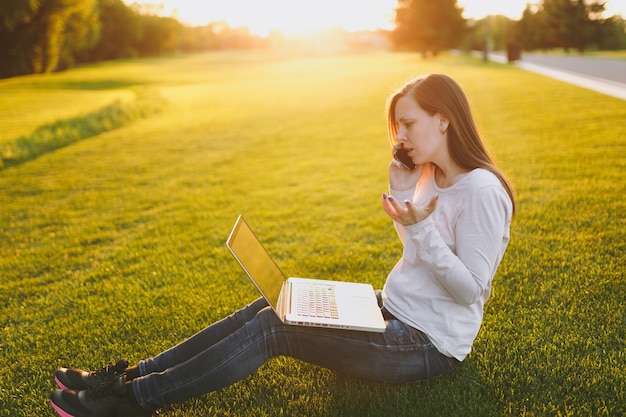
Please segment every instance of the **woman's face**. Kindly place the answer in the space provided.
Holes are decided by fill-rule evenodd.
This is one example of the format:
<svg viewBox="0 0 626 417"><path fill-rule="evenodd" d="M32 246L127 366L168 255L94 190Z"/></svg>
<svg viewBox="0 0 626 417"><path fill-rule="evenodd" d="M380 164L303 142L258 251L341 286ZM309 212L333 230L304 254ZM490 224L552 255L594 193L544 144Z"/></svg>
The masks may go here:
<svg viewBox="0 0 626 417"><path fill-rule="evenodd" d="M403 145L414 163L418 165L435 161L437 156L445 145L445 138L440 129L441 117L437 114L432 116L422 109L412 97L405 95L398 99L396 103L394 115L398 130L396 137L398 143Z"/></svg>

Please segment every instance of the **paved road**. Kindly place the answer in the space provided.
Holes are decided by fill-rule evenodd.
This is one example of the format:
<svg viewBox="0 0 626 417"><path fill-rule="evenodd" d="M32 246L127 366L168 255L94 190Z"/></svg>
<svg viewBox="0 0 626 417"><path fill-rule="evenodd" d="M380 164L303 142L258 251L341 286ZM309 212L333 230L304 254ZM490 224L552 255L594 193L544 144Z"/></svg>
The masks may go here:
<svg viewBox="0 0 626 417"><path fill-rule="evenodd" d="M595 58L580 56L556 56L527 53L522 53L522 60L516 62L517 67L551 77L621 99L626 100L626 60ZM492 55L493 60L500 62L506 62L504 55L496 53Z"/></svg>
<svg viewBox="0 0 626 417"><path fill-rule="evenodd" d="M626 60L598 58L593 58L581 56L556 56L539 54L523 53L521 62L533 64L567 71L586 76L602 79L619 83L626 84Z"/></svg>

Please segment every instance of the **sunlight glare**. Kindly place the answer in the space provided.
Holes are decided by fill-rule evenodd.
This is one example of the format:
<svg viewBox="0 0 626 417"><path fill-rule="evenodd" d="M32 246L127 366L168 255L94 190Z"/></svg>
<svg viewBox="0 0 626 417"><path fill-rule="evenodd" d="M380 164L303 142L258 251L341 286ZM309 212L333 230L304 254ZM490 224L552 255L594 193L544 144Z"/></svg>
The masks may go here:
<svg viewBox="0 0 626 417"><path fill-rule="evenodd" d="M187 24L201 26L214 22L225 22L232 27L248 27L251 33L261 36L265 36L275 29L282 31L286 35L299 35L327 29L340 27L348 31L386 29L393 29L397 0L209 0L124 0L129 4L136 2L142 4L156 4L160 7L162 15L174 17ZM465 10L463 14L466 19L481 19L488 15L500 14L516 20L520 19L527 3L539 3L541 0L458 0L457 4ZM606 0L607 17L613 14L621 14L626 18L626 0Z"/></svg>
<svg viewBox="0 0 626 417"><path fill-rule="evenodd" d="M231 27L247 26L251 33L264 36L276 28L289 36L332 28L341 27L348 31L363 30L374 30L378 28L391 29L393 25L393 10L397 3L396 0L343 0L339 1L329 0L261 0L209 0L205 1L191 0L153 0L152 3L162 5L162 15L170 15L188 24L195 25L205 25L211 22L224 21ZM147 0L139 3L150 3Z"/></svg>

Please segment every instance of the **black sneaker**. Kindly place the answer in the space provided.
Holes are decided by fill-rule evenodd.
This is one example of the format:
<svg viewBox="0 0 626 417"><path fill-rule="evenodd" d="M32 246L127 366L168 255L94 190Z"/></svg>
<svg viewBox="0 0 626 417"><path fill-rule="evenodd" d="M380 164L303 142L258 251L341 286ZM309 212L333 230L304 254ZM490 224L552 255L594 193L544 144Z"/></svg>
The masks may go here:
<svg viewBox="0 0 626 417"><path fill-rule="evenodd" d="M153 415L153 412L146 410L139 406L132 393L128 391L126 384L126 376L123 375L118 378L89 389L80 391L56 389L50 396L50 403L54 410L62 417L148 417Z"/></svg>
<svg viewBox="0 0 626 417"><path fill-rule="evenodd" d="M55 373L55 381L61 389L82 390L86 390L112 380L122 375L128 366L128 360L122 359L115 364L111 363L100 369L88 372L80 369L59 368Z"/></svg>

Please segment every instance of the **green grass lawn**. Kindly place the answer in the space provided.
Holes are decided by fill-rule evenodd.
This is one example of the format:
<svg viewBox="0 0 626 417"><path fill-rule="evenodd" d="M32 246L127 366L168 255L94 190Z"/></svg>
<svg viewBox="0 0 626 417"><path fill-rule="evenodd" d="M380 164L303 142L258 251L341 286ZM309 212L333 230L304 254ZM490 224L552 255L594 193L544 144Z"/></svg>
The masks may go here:
<svg viewBox="0 0 626 417"><path fill-rule="evenodd" d="M0 171L0 416L54 416L46 400L53 387L52 372L60 366L97 367L123 356L135 361L162 351L258 296L223 244L238 213L244 213L281 266L290 275L365 281L379 288L402 252L391 223L380 207L380 194L387 190L386 167L390 157L383 109L387 95L409 78L427 72L446 72L458 80L469 95L485 140L516 187L519 203L511 242L494 283L494 293L486 308L484 324L470 356L455 373L429 382L395 386L353 379L287 358L274 359L239 384L163 410L164 416L620 416L626 414L626 283L624 279L626 243L626 108L623 101L510 67L457 56L428 62L412 54L373 53L345 56L289 57L227 52L176 58L106 63L57 74L0 81L0 120L5 127L0 144L28 134L43 124L96 112L116 100L132 100L137 89L148 89L167 101L159 113L77 142Z"/></svg>

